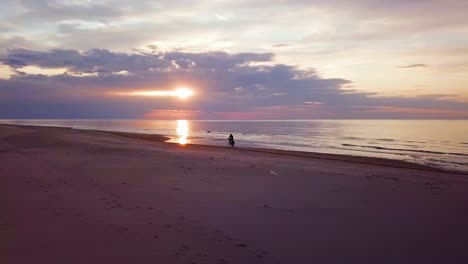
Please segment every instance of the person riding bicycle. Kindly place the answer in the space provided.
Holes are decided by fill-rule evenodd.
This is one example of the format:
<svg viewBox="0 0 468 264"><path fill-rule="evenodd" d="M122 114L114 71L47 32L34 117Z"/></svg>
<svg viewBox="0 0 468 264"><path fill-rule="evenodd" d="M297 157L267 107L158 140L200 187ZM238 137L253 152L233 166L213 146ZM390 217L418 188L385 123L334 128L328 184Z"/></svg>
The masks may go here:
<svg viewBox="0 0 468 264"><path fill-rule="evenodd" d="M232 134L230 134L228 138L228 141L232 148L233 146L234 148L235 143L234 138Z"/></svg>

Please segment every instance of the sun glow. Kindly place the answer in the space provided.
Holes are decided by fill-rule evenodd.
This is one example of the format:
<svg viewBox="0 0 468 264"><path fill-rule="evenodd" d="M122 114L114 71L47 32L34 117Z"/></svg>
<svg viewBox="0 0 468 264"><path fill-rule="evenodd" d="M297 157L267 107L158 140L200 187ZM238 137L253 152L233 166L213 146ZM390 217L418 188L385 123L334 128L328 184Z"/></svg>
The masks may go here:
<svg viewBox="0 0 468 264"><path fill-rule="evenodd" d="M178 98L182 99L185 99L191 96L193 96L193 91L187 88L179 88L175 90L175 94Z"/></svg>
<svg viewBox="0 0 468 264"><path fill-rule="evenodd" d="M181 87L171 91L135 91L129 92L119 93L119 95L135 96L156 97L176 97L180 99L186 99L194 95L194 93L192 89L184 87Z"/></svg>

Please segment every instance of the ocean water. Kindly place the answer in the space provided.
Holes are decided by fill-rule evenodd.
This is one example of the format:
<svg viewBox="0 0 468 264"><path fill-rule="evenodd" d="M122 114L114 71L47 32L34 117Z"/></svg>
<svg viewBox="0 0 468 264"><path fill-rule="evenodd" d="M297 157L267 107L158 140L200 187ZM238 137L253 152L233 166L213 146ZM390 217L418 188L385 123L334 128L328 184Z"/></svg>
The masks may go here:
<svg viewBox="0 0 468 264"><path fill-rule="evenodd" d="M185 144L227 145L227 138L230 133L234 134L236 146L247 147L255 147L301 151L387 158L412 162L436 167L468 172L468 120L304 120L246 121L180 120L0 120L0 123L47 126L71 127L77 129L89 129L166 135L171 138L170 142Z"/></svg>

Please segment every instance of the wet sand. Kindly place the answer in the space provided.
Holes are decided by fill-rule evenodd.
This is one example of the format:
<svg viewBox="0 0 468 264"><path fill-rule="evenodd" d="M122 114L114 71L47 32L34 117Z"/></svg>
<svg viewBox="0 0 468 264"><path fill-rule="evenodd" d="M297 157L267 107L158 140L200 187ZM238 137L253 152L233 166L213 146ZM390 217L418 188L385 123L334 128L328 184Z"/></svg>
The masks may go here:
<svg viewBox="0 0 468 264"><path fill-rule="evenodd" d="M441 171L404 162L367 158L283 151L169 144L163 142L166 138L155 135L150 136L59 128L0 125L0 263L276 263L468 263L468 175Z"/></svg>

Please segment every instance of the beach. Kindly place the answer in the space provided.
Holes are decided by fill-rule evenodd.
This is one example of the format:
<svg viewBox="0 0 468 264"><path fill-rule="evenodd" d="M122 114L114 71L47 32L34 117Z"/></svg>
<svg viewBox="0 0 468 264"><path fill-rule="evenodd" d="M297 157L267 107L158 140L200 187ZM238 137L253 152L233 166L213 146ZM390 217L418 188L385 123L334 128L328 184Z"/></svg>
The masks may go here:
<svg viewBox="0 0 468 264"><path fill-rule="evenodd" d="M165 143L165 136L82 130L64 128L0 125L0 263L299 263L468 263L468 174L446 171L406 162L372 158L260 149L236 148Z"/></svg>

